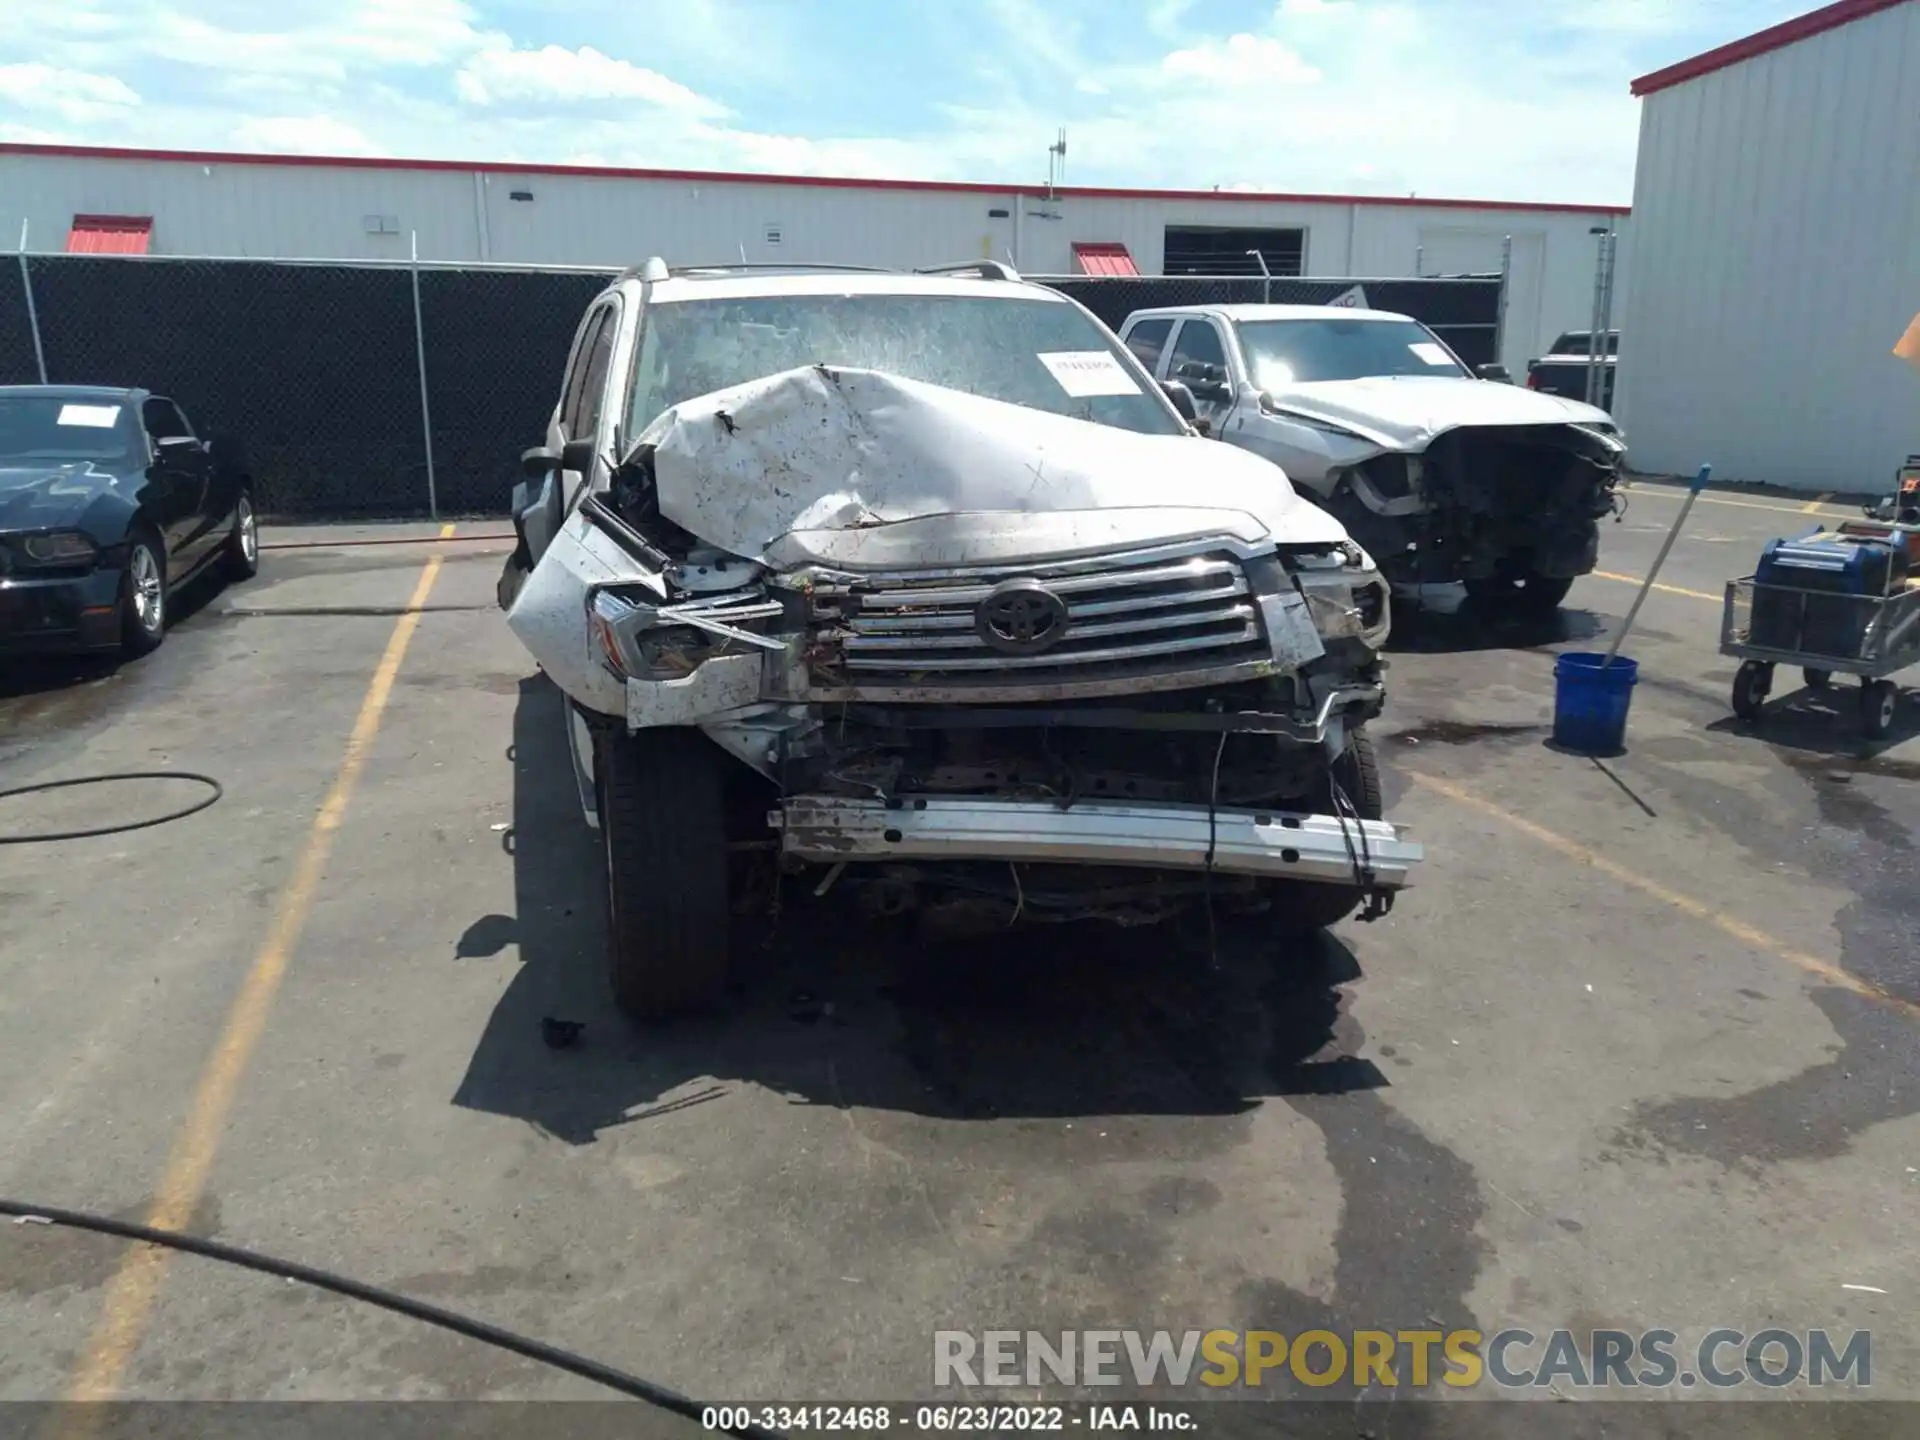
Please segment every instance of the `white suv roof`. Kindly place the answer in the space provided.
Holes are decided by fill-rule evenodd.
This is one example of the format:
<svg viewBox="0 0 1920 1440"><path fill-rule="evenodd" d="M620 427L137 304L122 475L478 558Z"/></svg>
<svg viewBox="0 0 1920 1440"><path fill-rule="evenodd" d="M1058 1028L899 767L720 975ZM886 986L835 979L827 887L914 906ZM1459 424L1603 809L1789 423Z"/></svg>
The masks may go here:
<svg viewBox="0 0 1920 1440"><path fill-rule="evenodd" d="M1022 280L1013 270L988 262L980 270L949 273L796 267L716 266L669 271L666 278L653 281L649 299L655 304L705 298L732 298L787 295L900 295L979 296L1030 299L1069 304L1066 296L1047 287ZM645 281L640 268L619 276L618 287L637 290Z"/></svg>
<svg viewBox="0 0 1920 1440"><path fill-rule="evenodd" d="M1410 321L1412 317L1395 312L1311 304L1213 304L1159 307L1135 311L1128 318L1129 325L1148 318L1168 318L1186 316L1202 316L1231 321L1322 319L1335 315L1350 319L1393 321Z"/></svg>

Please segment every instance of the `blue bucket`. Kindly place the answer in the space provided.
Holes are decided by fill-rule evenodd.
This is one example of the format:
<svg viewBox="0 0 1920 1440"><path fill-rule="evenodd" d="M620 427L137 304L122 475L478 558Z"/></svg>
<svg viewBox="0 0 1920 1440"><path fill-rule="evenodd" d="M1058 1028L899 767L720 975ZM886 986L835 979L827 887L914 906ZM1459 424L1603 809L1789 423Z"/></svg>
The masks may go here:
<svg viewBox="0 0 1920 1440"><path fill-rule="evenodd" d="M1609 666L1604 653L1569 652L1559 655L1556 661L1553 740L1558 746L1587 755L1610 755L1622 752L1631 699L1637 676L1637 663L1617 655Z"/></svg>

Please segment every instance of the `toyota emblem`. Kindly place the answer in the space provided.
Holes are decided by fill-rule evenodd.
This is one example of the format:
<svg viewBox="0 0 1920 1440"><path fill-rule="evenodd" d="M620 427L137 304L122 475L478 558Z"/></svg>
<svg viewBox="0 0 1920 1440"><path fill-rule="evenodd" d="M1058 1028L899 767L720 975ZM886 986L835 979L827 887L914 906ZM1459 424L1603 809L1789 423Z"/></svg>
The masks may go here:
<svg viewBox="0 0 1920 1440"><path fill-rule="evenodd" d="M983 642L992 649L1010 655L1030 655L1050 650L1066 635L1069 625L1069 612L1064 600L1034 579L1015 578L997 585L975 609L975 631Z"/></svg>

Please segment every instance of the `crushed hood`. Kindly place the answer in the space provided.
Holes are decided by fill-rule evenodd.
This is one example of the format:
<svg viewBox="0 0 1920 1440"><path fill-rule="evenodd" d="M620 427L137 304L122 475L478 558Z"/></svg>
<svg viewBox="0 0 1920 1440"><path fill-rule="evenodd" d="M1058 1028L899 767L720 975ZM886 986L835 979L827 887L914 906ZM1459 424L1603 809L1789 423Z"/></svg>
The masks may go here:
<svg viewBox="0 0 1920 1440"><path fill-rule="evenodd" d="M1028 553L1100 549L1122 538L1156 540L1187 534L1211 515L1212 528L1253 542L1334 543L1346 537L1338 522L1297 495L1279 468L1245 451L1185 435L1149 436L868 370L812 365L690 400L661 414L637 439L651 448L660 514L700 539L743 557L781 566L830 555L855 564L861 551L887 552L893 562L962 564L1004 551L1011 533ZM1035 517L1009 525L1008 515Z"/></svg>
<svg viewBox="0 0 1920 1440"><path fill-rule="evenodd" d="M1418 451L1444 432L1461 427L1571 424L1585 426L1612 426L1612 417L1597 407L1513 385L1464 377L1377 377L1353 380L1308 383L1293 386L1271 396L1275 408L1346 429L1388 449Z"/></svg>

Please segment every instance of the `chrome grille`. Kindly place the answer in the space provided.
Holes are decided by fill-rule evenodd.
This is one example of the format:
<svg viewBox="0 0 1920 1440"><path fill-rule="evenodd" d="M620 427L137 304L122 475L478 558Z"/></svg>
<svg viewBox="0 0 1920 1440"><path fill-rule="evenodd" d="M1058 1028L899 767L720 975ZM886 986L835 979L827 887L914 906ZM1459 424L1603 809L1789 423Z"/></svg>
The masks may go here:
<svg viewBox="0 0 1920 1440"><path fill-rule="evenodd" d="M920 686L1023 688L1095 678L1163 677L1178 681L1199 670L1262 673L1272 662L1250 585L1239 561L1224 552L1156 553L990 571L950 571L937 577L887 576L859 583L841 623L845 686L856 689ZM1036 654L1006 654L989 647L975 630L975 609L1003 581L1017 577L1037 580L1067 605L1068 631L1053 647Z"/></svg>

